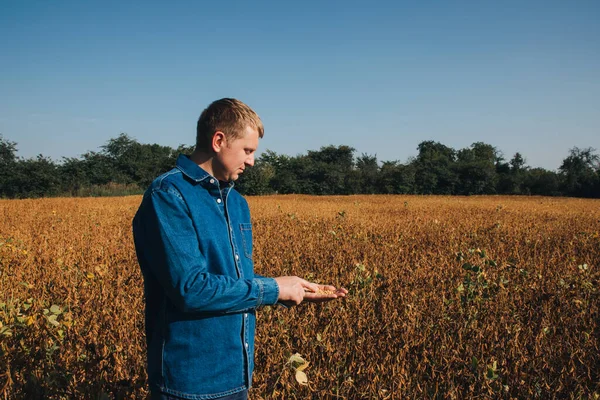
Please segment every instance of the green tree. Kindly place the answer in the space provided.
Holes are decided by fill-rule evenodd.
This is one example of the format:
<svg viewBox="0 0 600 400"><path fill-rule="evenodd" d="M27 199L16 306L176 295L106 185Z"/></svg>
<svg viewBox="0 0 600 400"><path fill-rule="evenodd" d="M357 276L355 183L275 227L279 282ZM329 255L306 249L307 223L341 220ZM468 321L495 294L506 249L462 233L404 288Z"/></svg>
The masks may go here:
<svg viewBox="0 0 600 400"><path fill-rule="evenodd" d="M84 160L72 157L63 157L62 163L58 167L58 175L60 176L61 186L61 192L66 194L77 195L80 190L91 185L88 168Z"/></svg>
<svg viewBox="0 0 600 400"><path fill-rule="evenodd" d="M245 195L263 195L272 193L273 191L270 184L275 174L275 170L274 167L260 159L256 159L254 166L246 168L244 172L235 184L236 189L241 193Z"/></svg>
<svg viewBox="0 0 600 400"><path fill-rule="evenodd" d="M533 168L526 171L524 175L523 192L526 194L548 196L557 196L562 195L560 188L560 176L555 172L546 170L542 168Z"/></svg>
<svg viewBox="0 0 600 400"><path fill-rule="evenodd" d="M174 167L176 158L179 152L187 153L190 149L182 144L176 151L169 147L156 144L142 144L130 137L125 133L121 133L117 138L110 139L105 145L101 146L102 150L101 154L113 167L104 171L112 172L112 176L108 177L111 182L130 184L134 183L142 188L146 188L152 181L156 177Z"/></svg>
<svg viewBox="0 0 600 400"><path fill-rule="evenodd" d="M5 139L0 133L0 197L9 196L9 187L8 189L9 179L14 172L15 165L17 161L16 152L17 152L16 143Z"/></svg>
<svg viewBox="0 0 600 400"><path fill-rule="evenodd" d="M389 194L407 194L414 193L415 183L415 165L410 163L405 165L398 161L384 161L380 169L377 183L378 189L378 193Z"/></svg>
<svg viewBox="0 0 600 400"><path fill-rule="evenodd" d="M52 160L40 154L35 158L25 159L21 159L16 162L15 166L7 185L9 191L8 196L11 197L30 198L50 196L58 194L60 190L60 183L57 166Z"/></svg>
<svg viewBox="0 0 600 400"><path fill-rule="evenodd" d="M85 172L86 178L86 183L93 185L105 185L112 182L119 183L127 183L126 177L122 176L118 170L114 159L107 155L101 152L90 151L82 155L82 167Z"/></svg>
<svg viewBox="0 0 600 400"><path fill-rule="evenodd" d="M267 150L260 156L260 161L271 168L273 175L270 180L269 184L272 191L276 193L285 194L299 193L299 188L297 171L295 169L295 163L292 157L285 155L279 155L271 150Z"/></svg>
<svg viewBox="0 0 600 400"><path fill-rule="evenodd" d="M301 159L304 164L300 170L301 181L309 182L312 190L312 194L351 194L349 182L351 172L354 166L354 148L342 145L343 146L329 146L323 147L318 151L308 151L307 156Z"/></svg>
<svg viewBox="0 0 600 400"><path fill-rule="evenodd" d="M458 184L458 178L455 172L456 152L455 150L438 142L430 141L422 141L417 148L419 153L412 163L415 171L415 192L422 194L454 194L457 182Z"/></svg>
<svg viewBox="0 0 600 400"><path fill-rule="evenodd" d="M599 156L595 153L595 149L591 148L579 149L577 146L569 150L569 156L564 159L559 169L562 180L562 186L564 193L570 196L585 197L597 197L600 195L599 191L600 181L599 183L600 160Z"/></svg>
<svg viewBox="0 0 600 400"><path fill-rule="evenodd" d="M500 158L496 149L491 145L481 142L477 142L472 144L469 148L461 149L458 153L456 167L460 182L458 193L467 195L490 194L496 193L496 186L498 179L496 171L496 164Z"/></svg>
<svg viewBox="0 0 600 400"><path fill-rule="evenodd" d="M524 183L527 171L529 167L526 164L525 160L521 154L517 151L509 163L506 163L501 160L497 161L496 170L498 177L497 192L504 194L521 194L525 193L524 187Z"/></svg>
<svg viewBox="0 0 600 400"><path fill-rule="evenodd" d="M378 184L379 168L377 157L364 153L356 159L355 166L355 176L353 179L355 183L351 187L353 193L370 194L374 194L379 192Z"/></svg>

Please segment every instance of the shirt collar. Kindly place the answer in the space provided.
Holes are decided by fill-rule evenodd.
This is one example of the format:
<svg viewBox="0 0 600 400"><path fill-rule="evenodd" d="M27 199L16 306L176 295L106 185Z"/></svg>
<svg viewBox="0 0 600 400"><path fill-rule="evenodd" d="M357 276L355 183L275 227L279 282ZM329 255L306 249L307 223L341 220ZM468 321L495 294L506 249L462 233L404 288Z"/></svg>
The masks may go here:
<svg viewBox="0 0 600 400"><path fill-rule="evenodd" d="M176 162L176 167L185 175L192 180L193 180L204 185L213 185L220 188L219 181L207 172L194 162L188 156L184 154L180 154ZM230 188L234 186L234 182L232 181L225 184L228 185L222 188L228 187Z"/></svg>

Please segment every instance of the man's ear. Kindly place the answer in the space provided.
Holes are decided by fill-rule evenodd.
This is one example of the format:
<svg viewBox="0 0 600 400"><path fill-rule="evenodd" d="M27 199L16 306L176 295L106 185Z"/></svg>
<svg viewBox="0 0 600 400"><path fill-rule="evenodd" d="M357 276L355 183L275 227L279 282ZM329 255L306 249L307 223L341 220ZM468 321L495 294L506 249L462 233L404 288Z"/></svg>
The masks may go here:
<svg viewBox="0 0 600 400"><path fill-rule="evenodd" d="M220 152L223 147L225 147L226 143L226 138L224 133L220 131L216 131L212 139L212 147L213 151L217 153Z"/></svg>

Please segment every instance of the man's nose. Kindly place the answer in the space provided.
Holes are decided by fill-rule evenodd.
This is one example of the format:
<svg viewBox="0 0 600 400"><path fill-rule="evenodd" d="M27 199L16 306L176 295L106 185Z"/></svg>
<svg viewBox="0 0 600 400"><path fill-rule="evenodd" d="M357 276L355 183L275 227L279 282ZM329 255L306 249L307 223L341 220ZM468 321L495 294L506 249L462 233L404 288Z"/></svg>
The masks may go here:
<svg viewBox="0 0 600 400"><path fill-rule="evenodd" d="M254 156L255 155L251 155L251 157L250 155L246 161L246 164L250 166L254 166L255 161Z"/></svg>

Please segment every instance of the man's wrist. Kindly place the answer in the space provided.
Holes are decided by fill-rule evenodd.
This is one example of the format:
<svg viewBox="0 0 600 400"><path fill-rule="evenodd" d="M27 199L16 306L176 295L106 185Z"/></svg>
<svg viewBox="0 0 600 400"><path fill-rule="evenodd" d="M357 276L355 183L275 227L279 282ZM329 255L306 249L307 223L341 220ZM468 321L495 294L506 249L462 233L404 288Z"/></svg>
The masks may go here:
<svg viewBox="0 0 600 400"><path fill-rule="evenodd" d="M277 283L274 278L262 277L255 277L254 281L258 286L259 293L257 301L257 307L265 305L272 305L276 304L279 298L279 287Z"/></svg>

